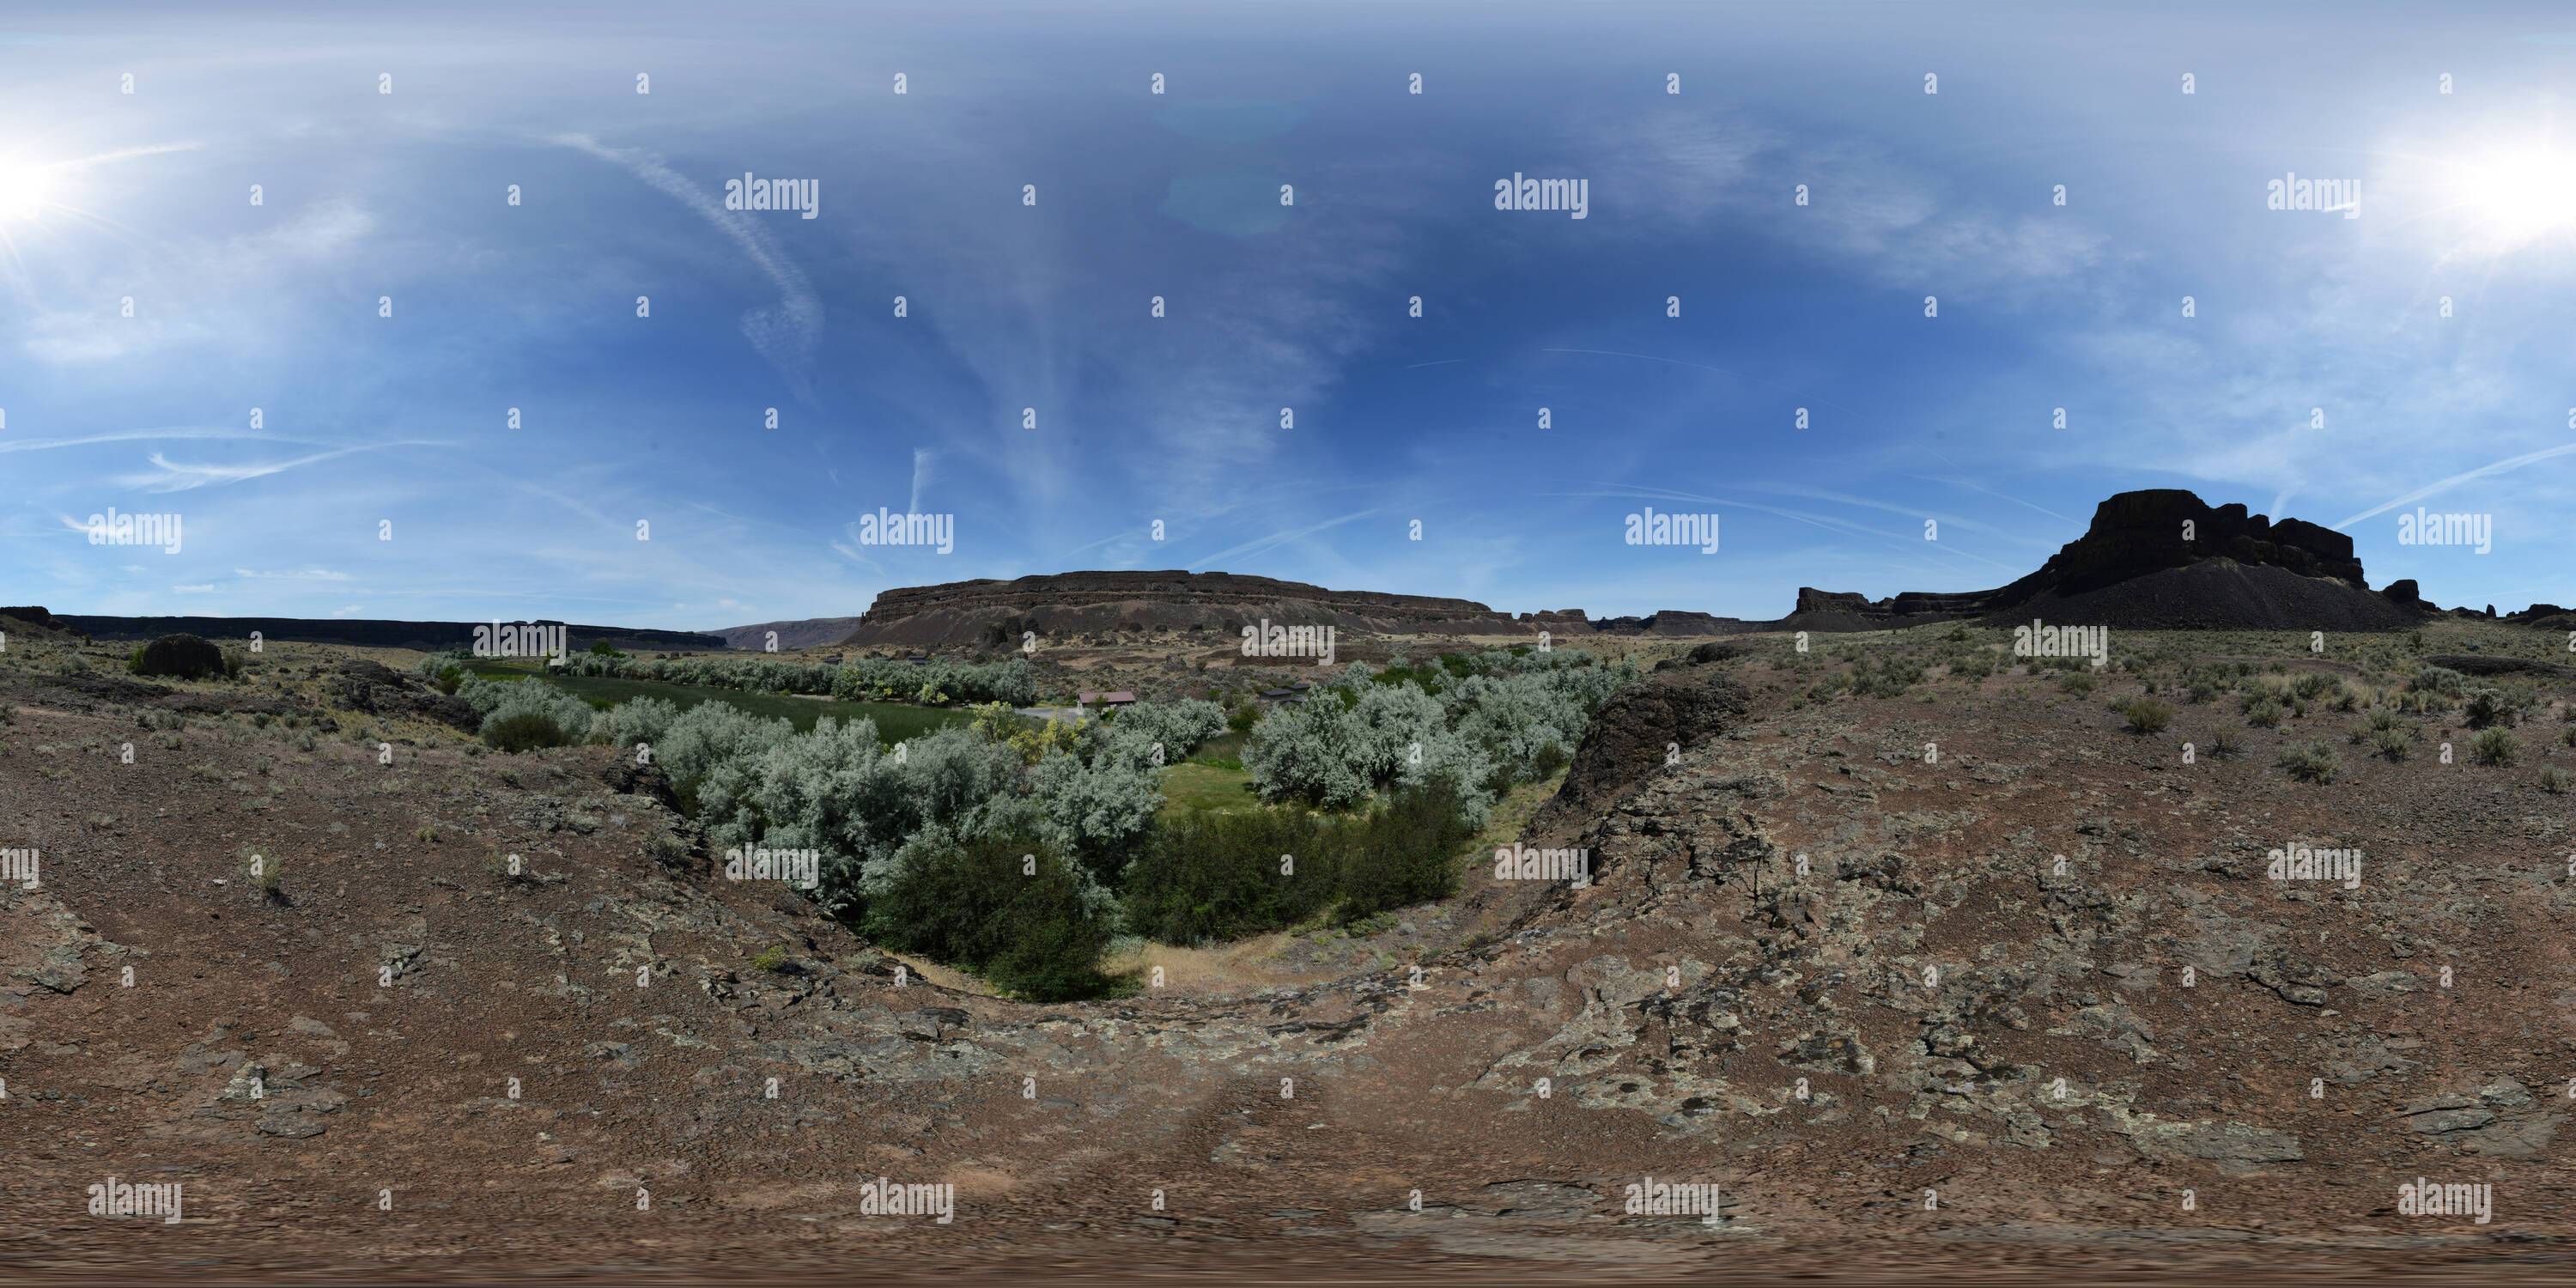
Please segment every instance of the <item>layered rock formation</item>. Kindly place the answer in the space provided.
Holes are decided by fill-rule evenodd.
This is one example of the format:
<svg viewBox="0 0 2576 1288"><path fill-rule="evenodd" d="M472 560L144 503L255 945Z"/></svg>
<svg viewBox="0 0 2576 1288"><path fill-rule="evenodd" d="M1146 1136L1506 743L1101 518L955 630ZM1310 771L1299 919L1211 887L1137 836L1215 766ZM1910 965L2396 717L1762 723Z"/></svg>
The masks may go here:
<svg viewBox="0 0 2576 1288"><path fill-rule="evenodd" d="M1957 593L1905 593L1875 602L1858 595L1801 588L1795 612L1779 624L1784 629L1834 630L1883 629L1962 618L1998 625L2033 614L2135 629L2320 629L2340 631L2402 629L2420 620L2423 607L2411 582L2397 584L2385 595L2371 593L2349 536L2293 517L2274 521L2237 503L2213 508L2185 489L2153 489L2116 494L2100 504L2086 534L2063 548L2037 571L1995 590Z"/></svg>
<svg viewBox="0 0 2576 1288"><path fill-rule="evenodd" d="M853 646L1008 647L1030 631L1042 637L1127 631L1198 632L1227 636L1264 618L1276 623L1330 625L1341 631L1392 634L1514 634L1534 632L1486 606L1469 600L1326 588L1257 576L1173 571L1099 571L1030 576L1008 581L985 579L884 591L844 640Z"/></svg>

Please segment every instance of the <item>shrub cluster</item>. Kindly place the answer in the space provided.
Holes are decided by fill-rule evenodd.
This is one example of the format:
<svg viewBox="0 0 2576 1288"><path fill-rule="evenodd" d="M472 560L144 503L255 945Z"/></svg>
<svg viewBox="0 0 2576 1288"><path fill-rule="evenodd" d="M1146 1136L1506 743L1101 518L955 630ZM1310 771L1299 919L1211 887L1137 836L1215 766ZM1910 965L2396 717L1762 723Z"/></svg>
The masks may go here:
<svg viewBox="0 0 2576 1288"><path fill-rule="evenodd" d="M459 683L454 693L483 717L478 733L489 747L515 754L536 748L566 745L588 741L595 711L588 703L552 685L534 680L492 680L470 675Z"/></svg>
<svg viewBox="0 0 2576 1288"><path fill-rule="evenodd" d="M646 696L599 710L542 681L457 677L455 694L483 715L483 740L502 751L586 741L625 748L646 742L714 846L820 850L821 902L888 945L979 973L997 987L1041 1001L1097 994L1110 985L1097 963L1119 926L1192 943L1284 926L1324 912L1346 921L1454 892L1458 854L1503 789L1559 770L1602 702L1637 673L1577 654L1493 651L1391 676L1354 665L1299 705L1256 725L1244 759L1278 810L1162 817L1161 770L1237 723L1215 702L1144 703L1082 725L1017 718L998 697L967 727L944 727L888 750L871 720L820 719L809 733L714 701L687 708ZM566 662L566 671L692 683L850 692L870 670L724 660L719 671L585 653ZM1024 662L981 668L959 690L986 693L1029 684ZM1383 792L1376 808L1345 816L1317 814L1308 805L1353 806ZM436 677L461 665L448 655L424 660L419 672Z"/></svg>
<svg viewBox="0 0 2576 1288"><path fill-rule="evenodd" d="M2331 781L2340 770L2340 761L2330 746L2322 738L2283 745L2278 754L2278 763L2295 777L2322 783Z"/></svg>
<svg viewBox="0 0 2576 1288"><path fill-rule="evenodd" d="M961 836L945 833L912 850L900 880L887 881L868 909L863 924L872 938L899 951L916 952L984 976L991 984L1034 1001L1047 1002L1097 995L1109 984L1096 967L1115 925L1097 887L1041 836L1007 831Z"/></svg>
<svg viewBox="0 0 2576 1288"><path fill-rule="evenodd" d="M1295 801L1331 809L1346 809L1373 792L1446 779L1466 820L1480 827L1495 801L1517 783L1541 780L1564 765L1602 703L1639 674L1629 662L1605 667L1581 650L1519 653L1497 650L1478 655L1446 655L1441 660L1446 679L1430 692L1411 673L1389 679L1355 663L1332 684L1313 690L1304 703L1276 710L1254 727L1241 758L1261 796L1273 802Z"/></svg>
<svg viewBox="0 0 2576 1288"><path fill-rule="evenodd" d="M219 646L193 634L179 633L160 637L133 650L128 657L128 668L134 675L167 676L193 680L228 674L228 660Z"/></svg>
<svg viewBox="0 0 2576 1288"><path fill-rule="evenodd" d="M1340 818L1295 807L1272 811L1193 813L1166 824L1128 874L1125 918L1131 933L1170 942L1200 944L1285 928L1328 909L1344 923L1383 911L1446 896L1457 889L1459 849L1474 836L1446 779L1395 789L1384 810Z"/></svg>
<svg viewBox="0 0 2576 1288"><path fill-rule="evenodd" d="M2173 707L2158 699L2141 695L2118 704L2114 709L2121 714L2132 731L2143 734L2159 733L2169 725L2173 714Z"/></svg>
<svg viewBox="0 0 2576 1288"><path fill-rule="evenodd" d="M1032 705L1037 697L1033 670L1024 658L1012 658L990 663L935 661L920 666L893 659L866 659L843 665L794 663L775 659L696 656L676 659L643 659L597 650L570 655L550 669L561 675L595 676L766 693L829 694L845 700L899 701L936 706L1000 701L1014 706ZM466 650L450 650L420 659L414 673L433 678L472 659Z"/></svg>
<svg viewBox="0 0 2576 1288"><path fill-rule="evenodd" d="M2519 737L2509 729L2498 726L2481 729L2470 741L2471 758L2478 763L2501 766L2513 764L2521 755L2522 743Z"/></svg>

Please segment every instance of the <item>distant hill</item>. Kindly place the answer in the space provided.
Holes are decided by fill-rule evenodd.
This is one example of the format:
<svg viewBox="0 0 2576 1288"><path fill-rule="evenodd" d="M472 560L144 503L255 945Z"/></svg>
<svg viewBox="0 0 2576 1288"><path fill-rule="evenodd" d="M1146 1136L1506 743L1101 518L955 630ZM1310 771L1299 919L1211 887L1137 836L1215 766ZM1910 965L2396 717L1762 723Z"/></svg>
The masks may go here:
<svg viewBox="0 0 2576 1288"><path fill-rule="evenodd" d="M759 651L766 647L768 632L777 632L777 649L788 650L839 643L849 636L862 620L858 617L832 617L770 622L719 629L712 633L725 640L730 648Z"/></svg>
<svg viewBox="0 0 2576 1288"><path fill-rule="evenodd" d="M472 645L474 628L485 623L347 619L173 616L139 617L50 613L37 607L0 609L0 613L103 640L126 641L147 640L174 633L187 633L218 641L244 640L257 631L266 640L432 651ZM698 633L611 626L569 625L567 643L576 652L599 640L625 650L714 651L727 647L722 637ZM564 624L553 619L533 619L548 625Z"/></svg>
<svg viewBox="0 0 2576 1288"><path fill-rule="evenodd" d="M854 646L1010 647L1028 630L1040 635L1099 634L1128 630L1230 634L1259 619L1389 634L1535 634L1535 630L1472 600L1339 590L1238 573L1171 571L1093 571L1031 576L1009 581L984 579L884 591L845 639Z"/></svg>

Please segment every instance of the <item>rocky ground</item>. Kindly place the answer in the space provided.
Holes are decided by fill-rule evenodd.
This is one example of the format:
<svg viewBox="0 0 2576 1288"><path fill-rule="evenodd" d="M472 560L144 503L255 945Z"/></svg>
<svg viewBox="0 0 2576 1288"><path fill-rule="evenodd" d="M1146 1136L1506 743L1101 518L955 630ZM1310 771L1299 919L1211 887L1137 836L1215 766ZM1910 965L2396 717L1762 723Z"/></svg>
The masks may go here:
<svg viewBox="0 0 2576 1288"><path fill-rule="evenodd" d="M39 888L0 887L0 1276L199 1279L952 1277L961 1272L1242 1278L2105 1277L2564 1276L2576 1194L2556 1141L2576 1103L2576 974L2564 946L2576 881L2576 809L2535 784L2538 765L2573 766L2562 687L2526 715L2518 765L2440 764L2431 746L2467 733L2424 716L2425 749L2400 762L2346 750L2331 782L2292 778L2274 750L2351 722L2324 710L2252 731L2230 702L2185 702L2165 732L2133 734L2105 702L2148 681L2119 673L2078 695L2049 675L1931 676L1895 695L1811 699L1820 661L1769 635L1659 671L1605 715L1525 843L1589 851L1593 882L1498 881L1479 863L1458 898L1246 985L1206 988L1172 952L1171 987L1104 1002L1034 1007L927 982L775 884L726 882L658 780L599 748L471 755L425 695L332 649L289 650L252 684L144 685L116 673L0 669L0 847L41 851ZM181 1220L89 1216L85 1188L110 1179L183 1185ZM954 1185L954 1220L864 1214L860 1185L872 1179ZM2359 885L2268 878L2266 852L2296 844L2363 851ZM1718 1185L1718 1219L1624 1212L1623 1188L1649 1179ZM2492 1217L2400 1214L2401 1184L2487 1184ZM2419 647L2492 656L2520 645L2460 628ZM278 860L274 893L247 877L248 852ZM2227 726L2242 752L2180 757Z"/></svg>

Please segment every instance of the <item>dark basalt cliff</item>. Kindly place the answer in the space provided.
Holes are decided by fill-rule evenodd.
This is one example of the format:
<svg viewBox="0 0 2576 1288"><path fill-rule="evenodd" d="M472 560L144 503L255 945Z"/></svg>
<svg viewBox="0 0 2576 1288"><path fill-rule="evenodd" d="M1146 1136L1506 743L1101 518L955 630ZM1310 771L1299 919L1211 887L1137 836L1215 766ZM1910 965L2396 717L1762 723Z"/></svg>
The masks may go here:
<svg viewBox="0 0 2576 1288"><path fill-rule="evenodd" d="M2063 547L2037 571L1995 590L1953 593L1908 592L1875 602L1857 594L1801 588L1794 613L1780 625L1790 629L1878 629L1964 618L1998 624L2034 610L2053 610L2074 620L2139 629L2169 628L2374 630L2404 628L2427 610L2406 582L2381 595L2370 591L2350 536L2303 520L2250 514L2243 504L2210 507L2186 489L2152 489L2117 494L2101 502L2085 535Z"/></svg>
<svg viewBox="0 0 2576 1288"><path fill-rule="evenodd" d="M1679 635L1729 634L1753 628L1747 623L1691 611L1667 610L1648 616L1591 620L1580 608L1512 616L1471 600L1365 591L1344 591L1259 576L1172 570L1075 572L1004 580L984 579L884 591L843 641L853 646L1006 647L1019 643L1024 631L1043 637L1128 632L1199 632L1228 635L1265 617L1274 623L1332 625L1341 631L1397 635L1536 635L1543 630L1561 638L1596 633Z"/></svg>
<svg viewBox="0 0 2576 1288"><path fill-rule="evenodd" d="M1228 633L1261 619L1286 624L1332 625L1340 630L1403 634L1516 634L1530 631L1510 617L1472 600L1339 590L1257 576L1170 571L1097 571L1031 576L1011 580L985 579L882 591L845 642L855 646L1006 646L1018 643L1024 631L1046 636L1127 631Z"/></svg>

